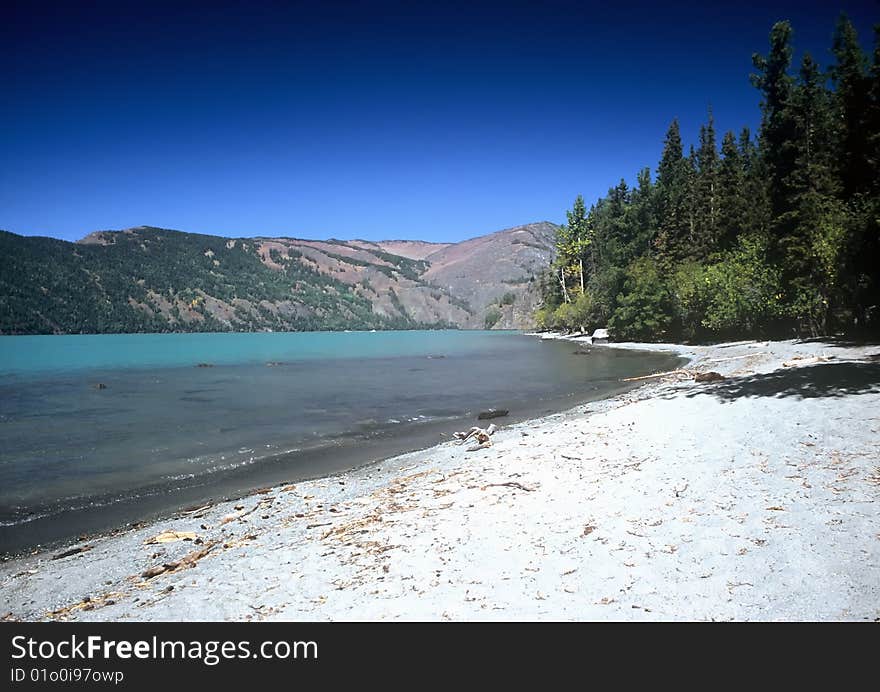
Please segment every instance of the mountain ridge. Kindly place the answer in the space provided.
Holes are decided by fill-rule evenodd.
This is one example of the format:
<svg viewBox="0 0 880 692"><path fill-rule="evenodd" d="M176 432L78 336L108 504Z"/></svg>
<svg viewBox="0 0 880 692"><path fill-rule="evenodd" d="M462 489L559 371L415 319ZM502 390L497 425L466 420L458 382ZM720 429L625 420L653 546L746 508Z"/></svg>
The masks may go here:
<svg viewBox="0 0 880 692"><path fill-rule="evenodd" d="M0 232L0 334L157 332L170 331L228 331L421 328L528 328L539 297L536 278L553 256L556 225L546 221L522 225L453 243L400 239L378 241L273 237L226 237L145 226L92 232L75 242Z"/></svg>

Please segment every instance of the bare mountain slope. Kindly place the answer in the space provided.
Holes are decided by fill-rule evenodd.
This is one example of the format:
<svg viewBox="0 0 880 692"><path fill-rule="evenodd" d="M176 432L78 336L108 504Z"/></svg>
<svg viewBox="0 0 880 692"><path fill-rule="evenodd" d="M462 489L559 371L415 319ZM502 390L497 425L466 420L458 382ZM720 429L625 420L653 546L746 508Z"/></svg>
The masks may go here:
<svg viewBox="0 0 880 692"><path fill-rule="evenodd" d="M496 309L501 315L495 326L501 328L525 328L531 326L531 318L538 301L535 278L549 263L553 255L556 226L547 221L508 229L448 246L426 256L430 266L421 278L445 289L469 304L474 312L463 326L482 327L487 317Z"/></svg>

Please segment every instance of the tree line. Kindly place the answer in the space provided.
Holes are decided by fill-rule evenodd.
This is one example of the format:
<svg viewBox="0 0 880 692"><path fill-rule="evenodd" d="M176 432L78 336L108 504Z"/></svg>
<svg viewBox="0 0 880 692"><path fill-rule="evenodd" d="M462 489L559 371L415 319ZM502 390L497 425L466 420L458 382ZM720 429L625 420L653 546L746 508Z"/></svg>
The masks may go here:
<svg viewBox="0 0 880 692"><path fill-rule="evenodd" d="M588 209L579 195L556 236L557 257L541 280L543 306L535 316L540 327L584 331L607 326L616 339L662 340L667 339L699 340L751 336L818 336L845 332L860 335L880 332L880 25L875 26L873 56L865 55L851 21L842 14L833 32L833 63L824 71L808 52L793 70L792 26L785 20L772 26L767 55L753 54L752 83L761 94L761 126L755 137L748 128L723 134L719 147L711 108L696 145L685 153L677 119L668 128L655 180L648 168L639 171L635 188L622 181Z"/></svg>

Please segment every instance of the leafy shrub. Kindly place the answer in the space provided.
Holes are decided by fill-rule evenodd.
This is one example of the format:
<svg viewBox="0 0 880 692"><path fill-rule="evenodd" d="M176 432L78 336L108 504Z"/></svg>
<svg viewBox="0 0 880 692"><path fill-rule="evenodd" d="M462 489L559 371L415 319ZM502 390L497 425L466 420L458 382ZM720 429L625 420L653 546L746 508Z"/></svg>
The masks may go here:
<svg viewBox="0 0 880 692"><path fill-rule="evenodd" d="M655 261L649 257L641 257L629 266L624 281L624 292L617 298L618 305L609 322L609 328L615 339L622 340L660 340L667 334L672 321L671 298L668 288Z"/></svg>
<svg viewBox="0 0 880 692"><path fill-rule="evenodd" d="M484 323L485 329L492 329L498 322L502 316L500 311L494 308L488 311L484 319Z"/></svg>
<svg viewBox="0 0 880 692"><path fill-rule="evenodd" d="M743 236L733 250L723 254L719 261L704 267L694 263L682 265L673 280L677 314L683 326L683 334L689 338L699 337L701 328L717 335L761 332L770 321L782 314L782 300L779 271L767 261L767 241L756 236Z"/></svg>

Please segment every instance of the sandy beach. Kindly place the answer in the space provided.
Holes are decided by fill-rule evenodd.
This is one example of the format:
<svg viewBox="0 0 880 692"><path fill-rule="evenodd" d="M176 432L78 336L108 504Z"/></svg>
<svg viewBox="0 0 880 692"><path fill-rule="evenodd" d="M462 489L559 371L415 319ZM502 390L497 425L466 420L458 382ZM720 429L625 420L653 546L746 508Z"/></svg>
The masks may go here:
<svg viewBox="0 0 880 692"><path fill-rule="evenodd" d="M130 621L226 620L880 620L880 347L786 341L697 346L613 344L619 348L668 349L691 359L681 373L646 380L638 389L562 413L509 426L501 419L491 447L472 452L453 441L438 446L328 478L267 489L246 498L182 512L163 521L0 563L0 617L10 620ZM725 379L697 383L692 374L717 371Z"/></svg>

